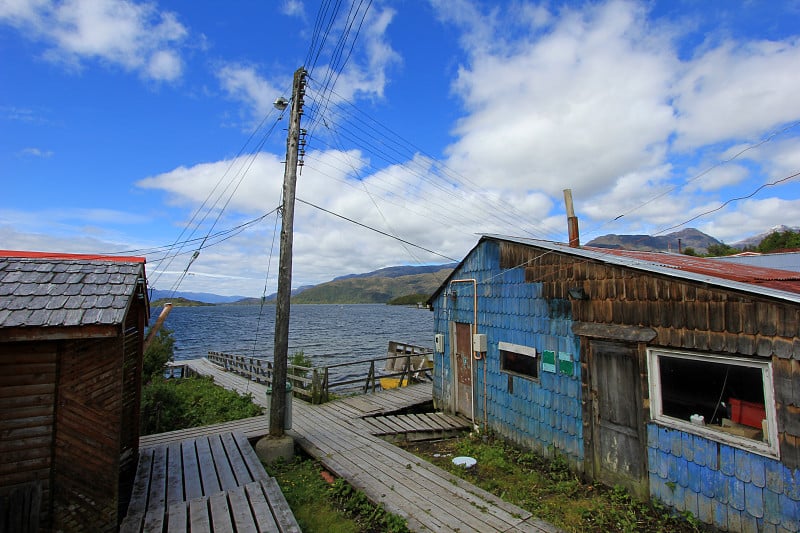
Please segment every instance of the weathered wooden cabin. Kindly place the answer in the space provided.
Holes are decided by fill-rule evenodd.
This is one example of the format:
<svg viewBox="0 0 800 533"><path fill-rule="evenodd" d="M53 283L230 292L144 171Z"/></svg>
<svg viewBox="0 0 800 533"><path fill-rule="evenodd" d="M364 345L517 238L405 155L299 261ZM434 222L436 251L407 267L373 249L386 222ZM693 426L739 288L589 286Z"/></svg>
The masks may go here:
<svg viewBox="0 0 800 533"><path fill-rule="evenodd" d="M115 531L126 507L138 455L139 415L143 335L149 311L143 258L72 255L0 251L0 528L9 531Z"/></svg>
<svg viewBox="0 0 800 533"><path fill-rule="evenodd" d="M750 267L679 255L572 247L551 242L485 235L430 299L435 315L434 400L437 407L471 416L475 424L547 456L560 455L588 479L625 487L641 498L652 498L726 531L800 531L800 275L795 272Z"/></svg>

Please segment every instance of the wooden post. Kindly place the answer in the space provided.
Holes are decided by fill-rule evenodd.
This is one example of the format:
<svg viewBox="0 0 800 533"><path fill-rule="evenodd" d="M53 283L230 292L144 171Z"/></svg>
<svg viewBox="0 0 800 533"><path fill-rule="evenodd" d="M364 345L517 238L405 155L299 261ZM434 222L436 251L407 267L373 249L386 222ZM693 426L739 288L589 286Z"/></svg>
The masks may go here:
<svg viewBox="0 0 800 533"><path fill-rule="evenodd" d="M156 322L153 327L149 330L148 334L143 344L143 352L146 352L150 345L153 341L157 333L160 329L171 310L173 305L172 303L165 303L163 308Z"/></svg>
<svg viewBox="0 0 800 533"><path fill-rule="evenodd" d="M300 133L300 119L302 111L306 72L301 66L294 75L290 124L287 139L287 149L283 189L282 212L282 224L280 238L280 252L274 341L274 362L269 431L270 437L283 437L286 414L286 386L292 267L293 223L298 160L298 148Z"/></svg>

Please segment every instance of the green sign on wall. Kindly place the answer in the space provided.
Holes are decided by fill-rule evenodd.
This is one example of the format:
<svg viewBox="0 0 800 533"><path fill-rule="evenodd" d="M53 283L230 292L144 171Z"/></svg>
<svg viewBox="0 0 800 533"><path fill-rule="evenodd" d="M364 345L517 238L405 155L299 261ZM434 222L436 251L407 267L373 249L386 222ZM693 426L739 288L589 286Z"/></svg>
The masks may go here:
<svg viewBox="0 0 800 533"><path fill-rule="evenodd" d="M555 351L544 350L542 353L542 371L556 373L555 355Z"/></svg>
<svg viewBox="0 0 800 533"><path fill-rule="evenodd" d="M559 364L559 373L569 376L574 376L574 364L571 353L565 352L559 352L558 356Z"/></svg>

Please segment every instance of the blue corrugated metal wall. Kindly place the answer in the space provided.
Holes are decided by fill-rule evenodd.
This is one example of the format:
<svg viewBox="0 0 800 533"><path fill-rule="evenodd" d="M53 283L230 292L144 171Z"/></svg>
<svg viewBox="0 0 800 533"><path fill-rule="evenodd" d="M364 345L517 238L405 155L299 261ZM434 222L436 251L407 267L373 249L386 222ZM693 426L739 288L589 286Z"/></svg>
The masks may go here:
<svg viewBox="0 0 800 533"><path fill-rule="evenodd" d="M488 352L485 360L475 361L474 396L476 424L482 425L484 418L484 364L488 365L486 371L487 422L490 429L515 443L533 449L546 456L563 455L576 470L583 470L583 430L581 420L581 378L578 357L578 340L572 333L568 302L547 302L541 298L540 284L525 282L523 268L500 271L499 266L499 248L493 241L484 241L465 261L461 269L454 274L453 279L478 279L478 331L487 335ZM454 393L450 355L449 323L454 322L473 323L473 289L470 283L457 283L449 287L458 294L455 300L446 296L447 290L441 292L435 304L435 332L446 335L445 353L436 355L434 374L434 395L438 406L451 406ZM569 376L562 373L540 372L536 380L513 374L513 392L508 391L509 374L501 372L498 345L502 341L532 347L540 354L544 350L571 354L574 362L574 375Z"/></svg>

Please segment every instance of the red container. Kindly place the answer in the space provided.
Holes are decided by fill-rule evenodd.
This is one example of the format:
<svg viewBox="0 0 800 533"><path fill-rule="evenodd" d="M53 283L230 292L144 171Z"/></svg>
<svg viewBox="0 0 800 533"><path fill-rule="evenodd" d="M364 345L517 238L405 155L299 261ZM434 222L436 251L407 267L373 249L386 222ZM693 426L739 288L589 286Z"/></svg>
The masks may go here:
<svg viewBox="0 0 800 533"><path fill-rule="evenodd" d="M762 426L762 420L766 418L765 405L745 401L734 398L729 398L729 402L731 407L731 420L737 423L760 429Z"/></svg>

